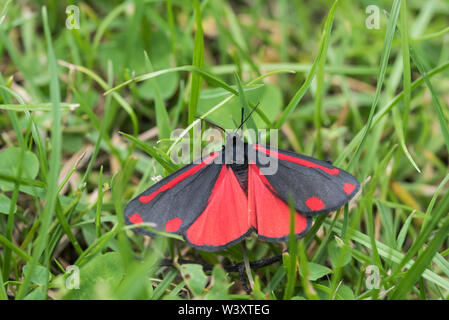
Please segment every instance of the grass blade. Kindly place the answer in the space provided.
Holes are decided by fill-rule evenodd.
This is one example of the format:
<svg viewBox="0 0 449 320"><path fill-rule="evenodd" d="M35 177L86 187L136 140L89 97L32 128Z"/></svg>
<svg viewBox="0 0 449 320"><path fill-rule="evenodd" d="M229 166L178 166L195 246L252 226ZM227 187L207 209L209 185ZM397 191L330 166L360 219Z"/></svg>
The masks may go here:
<svg viewBox="0 0 449 320"><path fill-rule="evenodd" d="M315 75L316 70L322 56L324 56L327 47L335 14L335 11L338 0L333 3L325 22L321 40L319 50L314 62L311 67L309 72L303 84L297 91L284 110L279 119L274 126L274 128L280 128L284 124L288 117L294 110L301 100L307 91Z"/></svg>
<svg viewBox="0 0 449 320"><path fill-rule="evenodd" d="M22 299L28 291L33 273L43 252L47 245L48 237L47 231L50 225L51 219L56 205L58 185L59 167L60 169L62 140L61 127L60 92L56 59L53 50L50 30L49 27L46 7L42 7L42 15L47 46L47 50L50 76L50 93L51 101L53 105L52 114L51 143L52 147L49 164L50 164L47 186L46 204L41 217L40 236L36 246L32 254L32 259L29 271L25 277L16 297L18 299Z"/></svg>

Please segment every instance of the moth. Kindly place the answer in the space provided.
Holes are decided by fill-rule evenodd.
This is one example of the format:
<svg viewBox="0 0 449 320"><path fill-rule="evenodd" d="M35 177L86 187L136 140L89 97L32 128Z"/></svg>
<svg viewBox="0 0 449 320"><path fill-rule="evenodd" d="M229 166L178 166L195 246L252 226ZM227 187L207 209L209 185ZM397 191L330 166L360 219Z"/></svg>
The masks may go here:
<svg viewBox="0 0 449 320"><path fill-rule="evenodd" d="M357 179L347 172L324 161L296 153L259 144L247 144L237 132L226 135L226 142L220 151L210 153L199 161L189 164L156 183L128 203L125 209L125 219L127 224L152 223L155 230L182 235L186 242L192 247L206 251L218 251L240 242L253 232L257 233L259 239L274 242L287 241L290 231L290 203L294 204L294 230L296 237L302 237L308 232L312 224L312 217L334 211L343 206L358 192L360 185ZM135 228L140 232L152 236L156 234L143 228ZM276 164L275 170L269 170L272 163Z"/></svg>

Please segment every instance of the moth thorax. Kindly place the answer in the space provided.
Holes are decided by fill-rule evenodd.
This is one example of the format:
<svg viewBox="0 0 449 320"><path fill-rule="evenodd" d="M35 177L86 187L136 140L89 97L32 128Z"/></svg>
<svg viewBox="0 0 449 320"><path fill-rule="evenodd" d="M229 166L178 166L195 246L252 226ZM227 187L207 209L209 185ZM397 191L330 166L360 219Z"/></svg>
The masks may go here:
<svg viewBox="0 0 449 320"><path fill-rule="evenodd" d="M245 163L244 150L244 143L242 139L237 134L233 133L231 133L226 137L225 154L225 164L243 164Z"/></svg>

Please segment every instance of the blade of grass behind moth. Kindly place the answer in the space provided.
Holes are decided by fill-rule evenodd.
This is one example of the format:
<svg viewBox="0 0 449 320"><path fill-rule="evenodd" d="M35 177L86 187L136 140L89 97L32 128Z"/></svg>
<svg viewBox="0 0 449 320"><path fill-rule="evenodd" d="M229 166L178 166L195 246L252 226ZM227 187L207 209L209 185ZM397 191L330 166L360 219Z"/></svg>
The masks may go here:
<svg viewBox="0 0 449 320"><path fill-rule="evenodd" d="M240 101L241 106L243 107L246 115L249 115L252 111L248 103L248 100L244 92L244 90L243 85L237 73L234 74L235 77L238 89ZM257 127L253 118L249 117L247 121L247 127L257 132Z"/></svg>
<svg viewBox="0 0 449 320"><path fill-rule="evenodd" d="M11 104L11 101L9 95L8 95L3 91L12 91L12 90L8 88L5 84L2 74L0 74L0 88L0 92L2 99L2 101L6 103L7 104L0 105L0 109L7 110L8 110L8 115L10 119L11 123L17 139L20 145L25 147L24 145L24 141L22 133L19 124L19 120L16 113L2 106L6 106Z"/></svg>
<svg viewBox="0 0 449 320"><path fill-rule="evenodd" d="M6 15L8 11L8 7L12 1L13 0L7 0L4 4L2 10L0 14L0 27L4 21L6 17Z"/></svg>
<svg viewBox="0 0 449 320"><path fill-rule="evenodd" d="M401 44L403 64L403 90L404 94L403 105L403 116L402 121L403 129L403 133L404 139L407 135L408 121L408 116L410 111L411 91L411 72L410 61L409 44L409 40L407 18L407 11L406 0L401 0L400 19L400 24L403 31L401 34Z"/></svg>
<svg viewBox="0 0 449 320"><path fill-rule="evenodd" d="M204 63L204 39L202 25L202 20L201 9L199 4L199 0L194 0L194 12L196 25L196 29L194 39L194 45L193 60L192 65L199 68L202 68ZM188 110L188 124L191 124L195 119L198 101L200 96L201 82L202 78L197 74L193 72L191 80L191 88L189 105ZM193 137L193 131L192 134Z"/></svg>
<svg viewBox="0 0 449 320"><path fill-rule="evenodd" d="M159 284L157 286L154 290L153 295L151 298L153 300L159 300L163 295L172 283L174 280L179 274L178 270L173 267L170 268L170 269Z"/></svg>
<svg viewBox="0 0 449 320"><path fill-rule="evenodd" d="M298 257L299 267L301 271L300 273L301 281L306 297L310 300L319 300L319 297L308 277L309 275L309 264L306 251L303 240L298 241Z"/></svg>
<svg viewBox="0 0 449 320"><path fill-rule="evenodd" d="M441 191L446 184L449 180L449 173L442 181L437 188L433 196L432 197L431 201L430 201L425 213L426 216L429 217L432 211L436 201ZM428 219L424 219L421 228L421 231L427 223Z"/></svg>
<svg viewBox="0 0 449 320"><path fill-rule="evenodd" d="M326 59L326 54L328 49L329 41L325 41L323 51L318 62L316 73L316 91L314 99L314 122L316 133L316 150L318 158L323 159L322 140L321 136L322 118L323 113L322 108L322 103L324 92L324 71Z"/></svg>
<svg viewBox="0 0 449 320"><path fill-rule="evenodd" d="M218 25L220 33L224 35L229 42L236 48L236 50L241 56L248 64L251 69L256 75L260 75L261 73L258 67L251 57L251 56L246 45L245 40L241 35L242 33L236 17L231 7L225 2L212 2L212 4L219 3L218 7L214 6L213 14ZM222 22L225 18L228 23L226 27ZM224 11L224 17L222 16Z"/></svg>
<svg viewBox="0 0 449 320"><path fill-rule="evenodd" d="M36 81L32 75L29 65L25 63L26 59L21 54L15 46L10 39L2 29L0 29L0 41L2 45L2 49L4 47L8 53L10 57L12 62L26 79L28 84L27 89L30 95L37 98L40 102L44 97L41 91L40 87L36 85Z"/></svg>
<svg viewBox="0 0 449 320"><path fill-rule="evenodd" d="M131 156L127 160L122 168L116 176L115 174L112 184L112 194L114 206L116 213L117 217L118 233L118 242L121 255L124 267L127 267L132 260L133 255L129 240L124 231L125 223L123 214L124 204L123 202L125 189L131 176L137 162L137 158Z"/></svg>
<svg viewBox="0 0 449 320"><path fill-rule="evenodd" d="M31 122L31 130L33 137L34 142L36 145L38 152L40 167L40 172L42 175L42 179L46 180L48 175L48 169L47 154L44 148L44 143L43 143L39 132L36 125L30 112L26 110L23 110L27 119L27 120ZM4 102L10 102L9 97L3 94L3 90L7 92L15 98L21 105L25 105L25 101L23 99L18 93L11 89L3 85L0 85L0 89L2 89L2 97ZM20 130L20 135L18 136L19 144L23 144L23 138ZM13 123L17 120L11 119L11 122L14 128L16 125ZM0 83L3 83L3 79L0 73Z"/></svg>
<svg viewBox="0 0 449 320"><path fill-rule="evenodd" d="M99 133L95 144L93 152L86 170L80 182L80 186L84 189L84 186L87 182L96 160L99 153L101 142L105 139L108 128L108 125L110 122L111 102L112 96L108 96L105 100L103 119L100 123ZM108 64L108 84L109 88L112 85L113 77L112 63L109 59Z"/></svg>
<svg viewBox="0 0 449 320"><path fill-rule="evenodd" d="M106 233L105 233L99 238L95 239L93 243L85 250L83 252L77 259L74 263L74 265L81 266L86 263L89 259L95 256L107 243L109 241L117 234L118 230L118 224L116 224L111 230Z"/></svg>
<svg viewBox="0 0 449 320"><path fill-rule="evenodd" d="M18 199L19 187L19 182L21 177L21 173L23 164L22 158L25 151L27 147L20 128L19 124L19 120L15 112L8 111L8 115L10 119L13 128L21 149L20 159L18 165L18 171L16 177L17 179L14 185L13 193L11 198L9 212L7 220L6 234L7 240L12 241L12 234L14 226L16 204ZM3 263L2 274L0 274L0 278L7 280L9 276L11 268L11 249L5 246L3 258ZM10 97L7 93L11 91L8 87L1 85L1 96L3 100L8 103L10 102ZM2 75L0 73L0 84L3 84L4 82Z"/></svg>
<svg viewBox="0 0 449 320"><path fill-rule="evenodd" d="M137 83L163 75L173 72L182 72L180 71L190 72L199 76L200 76L208 82L224 89L234 94L238 94L238 91L217 77L199 67L192 65L186 65L184 66L164 69L140 75L126 81L112 88L105 91L102 95L107 95L112 93L124 87L133 83Z"/></svg>
<svg viewBox="0 0 449 320"><path fill-rule="evenodd" d="M436 38L441 37L447 33L449 32L449 27L447 27L437 32L432 33L415 38L412 39L413 42L417 42L426 40L430 40Z"/></svg>
<svg viewBox="0 0 449 320"><path fill-rule="evenodd" d="M203 119L219 109L238 95L238 91L231 87L225 83L223 83L226 87L221 86L232 94L228 96L211 108L198 119L193 122L177 137L168 150L167 153L170 154L176 144L196 125ZM264 78L277 73L292 72L289 70L277 70L279 71L274 71L263 75L258 77L252 81L248 82L247 86L251 86ZM192 66L185 66L190 68L191 70ZM182 66L178 69L183 68ZM267 137L268 140L268 134Z"/></svg>
<svg viewBox="0 0 449 320"><path fill-rule="evenodd" d="M398 19L401 0L395 0L392 6L391 13L388 23L387 29L385 34L384 45L381 56L380 66L377 78L377 83L375 96L371 106L367 124L364 128L360 143L358 144L354 153L348 164L348 167L350 170L359 157L362 149L366 141L367 136L371 128L376 109L380 96L381 91L385 77L386 73L393 40Z"/></svg>
<svg viewBox="0 0 449 320"><path fill-rule="evenodd" d="M398 110L399 106L393 109L393 123L401 148L408 159L418 172L421 172L407 149L405 139L408 126L408 113L410 112L411 90L411 74L409 50L408 39L408 33L406 32L401 35L401 42L403 66L403 101L402 108L403 116L401 120ZM400 19L401 28L407 28L406 2L405 0L401 0Z"/></svg>
<svg viewBox="0 0 449 320"><path fill-rule="evenodd" d="M342 162L352 154L353 154L353 151L360 142L366 129L369 124L365 124L365 125L346 146L334 162L334 166L341 166ZM376 126L383 118L390 111L403 99L404 93L403 91L398 94L386 105L382 109L378 111L374 117L373 122L373 126ZM427 73L427 77L432 77L443 72L444 71L449 68L449 61L434 68ZM420 86L424 82L424 78L421 77L412 82L411 89L414 90Z"/></svg>
<svg viewBox="0 0 449 320"><path fill-rule="evenodd" d="M189 65L184 66L164 69L140 75L126 81L104 92L103 95L107 95L124 87L131 84L140 82L173 72L182 72L180 71L195 73L199 75L209 83L222 88L227 91L233 94L238 95L238 91L219 78L197 66ZM285 68L281 68L281 69L268 72L258 77L253 80L248 82L247 86L254 84L259 81L266 77L276 74L281 73L293 73L297 71L291 69ZM80 71L87 74L88 70L81 66L77 66L69 64L65 62L60 61L60 64L67 67L71 67L75 68ZM97 77L97 81L101 80L95 75Z"/></svg>
<svg viewBox="0 0 449 320"><path fill-rule="evenodd" d="M6 291L5 286L3 279L2 275L1 277L1 271L0 273L0 300L8 300L8 296Z"/></svg>
<svg viewBox="0 0 449 320"><path fill-rule="evenodd" d="M314 255L311 261L315 263L322 263L325 258L326 251L325 250L332 235L333 235L333 230L332 232L333 227L339 216L342 209L338 209L333 219L332 218L332 223L325 235Z"/></svg>
<svg viewBox="0 0 449 320"><path fill-rule="evenodd" d="M59 105L61 100L56 59L53 50L51 37L51 33L49 27L46 7L42 7L42 14L47 50L50 78L50 97L54 107L52 110L51 143L52 148L50 156L50 166L47 185L47 190L45 206L44 210L41 216L41 223L39 233L41 236L38 238L36 246L33 251L29 272L26 274L17 294L16 298L21 299L25 296L31 283L31 277L47 244L48 239L48 235L47 231L49 227L56 204L59 171L60 167L62 138L61 117L61 113ZM48 277L45 282L48 283Z"/></svg>
<svg viewBox="0 0 449 320"><path fill-rule="evenodd" d="M113 23L121 13L126 11L127 8L132 6L133 5L132 1L126 1L118 5L113 9L102 19L101 23L96 30L93 40L91 48L94 56L96 56L96 53L102 37L109 25Z"/></svg>
<svg viewBox="0 0 449 320"><path fill-rule="evenodd" d="M449 193L446 193L443 197L439 202L433 213L427 221L415 240L402 259L392 270L391 274L386 280L390 279L394 279L400 273L402 268L422 249L425 243L429 238L429 236L434 230L443 217L443 216L447 214L447 210L449 207Z"/></svg>
<svg viewBox="0 0 449 320"><path fill-rule="evenodd" d="M136 144L137 148L138 147L147 153L155 159L163 167L169 172L173 172L178 168L175 166L171 163L165 160L162 156L158 154L158 152L154 150L143 142L132 136L122 132L118 132L122 135Z"/></svg>
<svg viewBox="0 0 449 320"><path fill-rule="evenodd" d="M415 47L412 43L410 50L410 54L419 72L422 76L426 85L428 88L431 94L435 111L436 111L440 126L444 139L448 153L449 153L449 134L448 121L445 116L441 105L439 101L438 96L434 89L432 84L429 79L428 74L423 65L422 59L421 58L415 49Z"/></svg>
<svg viewBox="0 0 449 320"><path fill-rule="evenodd" d="M373 214L374 198L374 193L376 189L378 182L381 177L385 175L386 168L388 164L393 156L396 149L395 145L384 158L376 169L370 181L368 186L365 186L364 195L362 199L362 203L366 213L366 227L368 231L368 235L370 239L371 245L372 255L372 259L371 263L377 266L379 270L383 270L382 262L380 257L376 243L375 234L375 227Z"/></svg>
<svg viewBox="0 0 449 320"><path fill-rule="evenodd" d="M297 243L295 233L295 217L296 211L294 205L294 200L290 196L288 202L290 210L290 223L289 238L288 242L289 244L288 248L289 256L289 262L287 276L287 282L283 298L285 300L290 300L293 295L294 288L295 288L297 272L297 259L296 255L297 251Z"/></svg>
<svg viewBox="0 0 449 320"><path fill-rule="evenodd" d="M393 110L393 122L396 133L398 137L399 142L402 149L407 158L413 166L419 173L421 172L419 168L413 159L409 152L405 143L404 130L403 123L401 119L399 113L397 105ZM404 96L404 101L405 103L405 98L406 94Z"/></svg>
<svg viewBox="0 0 449 320"><path fill-rule="evenodd" d="M52 109L52 104L50 103L40 103L36 104L0 104L0 110L8 110L9 112L18 111L51 111ZM79 106L78 104L66 103L61 103L60 106L61 110L73 110ZM18 139L20 139L19 136Z"/></svg>
<svg viewBox="0 0 449 320"><path fill-rule="evenodd" d="M154 100L156 112L156 122L158 130L158 134L160 139L165 139L170 137L171 131L171 127L169 117L163 100L161 95L159 86L157 82L151 78L150 83L153 89L155 95ZM146 67L150 73L154 71L151 61L146 51L145 50L144 55L145 55Z"/></svg>
<svg viewBox="0 0 449 320"><path fill-rule="evenodd" d="M338 0L335 0L330 10L325 22L320 45L318 53L316 58L311 67L303 84L298 90L290 101L277 122L275 123L274 128L279 129L300 102L307 91L312 81L316 71L317 66L322 56L325 55L326 48L327 48L330 35L335 14L335 11Z"/></svg>
<svg viewBox="0 0 449 320"><path fill-rule="evenodd" d="M390 261L396 264L402 260L404 256L401 252L380 242L376 240L376 246L378 247L379 253L385 260ZM428 280L446 290L449 290L449 281L445 278L438 275L434 272L428 269L423 272L423 277ZM371 242L368 236L357 230L351 228L347 229L351 234L350 240L354 242L359 244L371 250ZM360 256L360 251L353 250L351 244L345 243L344 242L343 247L350 251L354 257ZM342 226L341 222L337 221L335 225L335 232L341 232ZM383 283L389 283L392 279L389 277L383 277L382 280ZM412 266L413 261L409 261L404 267L408 269ZM369 264L371 260L371 257L366 256L364 263ZM329 226L331 222L327 218L323 225Z"/></svg>
<svg viewBox="0 0 449 320"><path fill-rule="evenodd" d="M422 275L426 268L431 262L440 248L443 243L446 239L449 232L449 218L446 218L443 225L432 239L427 247L418 257L409 270L405 274L401 279L399 283L396 287L391 296L392 299L404 299L409 291L410 292L415 283L422 277Z"/></svg>
<svg viewBox="0 0 449 320"><path fill-rule="evenodd" d="M12 250L16 255L22 259L27 262L31 262L32 258L27 252L19 247L0 233L0 243L3 247L4 248L8 248Z"/></svg>
<svg viewBox="0 0 449 320"><path fill-rule="evenodd" d="M103 90L106 90L106 92L111 91L107 84L101 77L96 74L91 70L85 67L77 65L71 64L65 61L59 60L60 65L69 69L73 69L85 74L91 78L101 86ZM129 116L132 122L133 126L133 133L136 137L138 135L139 129L137 118L135 112L129 104L125 99L115 92L111 92L113 97Z"/></svg>
<svg viewBox="0 0 449 320"><path fill-rule="evenodd" d="M149 251L144 258L143 261L136 261L129 267L129 271L123 279L114 290L115 295L123 299L138 299L141 295L147 281L156 271L158 267L158 263L162 257L160 253L165 253L167 246L167 239L159 236L156 240L157 249Z"/></svg>
<svg viewBox="0 0 449 320"><path fill-rule="evenodd" d="M353 216L351 217L350 226L344 224L348 222L343 220L343 226L340 231L345 233L342 239L344 244L349 244L349 241L352 237L357 225L358 225L363 211L367 210L367 222L368 235L366 236L369 240L370 248L373 252L370 263L376 265L382 272L383 268L382 263L380 259L380 255L377 246L377 242L374 236L374 224L372 215L373 197L378 178L385 172L385 169L394 154L396 147L393 147L384 158L375 172L366 192L363 192L367 195L363 199L363 206L359 206ZM330 299L335 298L335 294L338 288L338 284L341 278L342 272L342 265L344 261L344 258L348 251L348 246L343 246L338 256L336 265L334 268L334 272L331 279L331 288L329 296ZM334 220L333 222L329 225L336 229L337 224Z"/></svg>
<svg viewBox="0 0 449 320"><path fill-rule="evenodd" d="M414 216L414 212L416 211L412 211L407 218L404 223L400 230L396 240L396 250L402 251L403 245L408 231L411 223Z"/></svg>
<svg viewBox="0 0 449 320"><path fill-rule="evenodd" d="M171 50L173 57L175 65L176 65L176 61L178 60L178 52L176 38L175 20L174 18L173 11L172 0L167 0L166 3L166 8L167 20L169 27L169 31L171 46Z"/></svg>
<svg viewBox="0 0 449 320"><path fill-rule="evenodd" d="M100 167L98 182L98 193L96 206L95 225L97 239L101 237L101 212L103 201L103 166Z"/></svg>
<svg viewBox="0 0 449 320"><path fill-rule="evenodd" d="M199 0L194 0L194 10L196 30L195 31L194 39L193 58L192 65L199 68L202 68L204 64L204 38L202 26L202 12L199 4ZM188 107L188 126L194 122L197 111L197 107L200 96L202 79L197 73L192 73L191 78L191 83L190 97ZM194 133L194 128L189 132L190 138L190 150L192 155L199 154L199 149L201 145L201 134L197 137ZM196 137L200 141L193 141Z"/></svg>
<svg viewBox="0 0 449 320"><path fill-rule="evenodd" d="M63 212L63 210L60 202L57 198L55 210L56 216L63 230L72 244L75 250L80 255L83 251L76 238L72 232L69 224Z"/></svg>
<svg viewBox="0 0 449 320"><path fill-rule="evenodd" d="M13 232L15 221L15 215L19 193L19 189L20 185L19 182L21 177L24 170L24 156L26 149L26 144L22 144L20 148L20 153L19 160L17 165L16 182L14 183L14 187L12 195L8 214L6 232L6 236L9 241L12 241L13 237ZM11 263L14 263L14 259L12 257L10 248L6 247L4 251L4 255L3 274L3 279L8 279L11 269Z"/></svg>
<svg viewBox="0 0 449 320"><path fill-rule="evenodd" d="M121 50L124 51L124 61L130 61L134 56L135 58L134 52L139 39L141 33L139 29L144 11L144 5L143 0L133 0L133 14L129 18L128 22L126 25L126 32L127 36L124 40L125 47L122 47Z"/></svg>

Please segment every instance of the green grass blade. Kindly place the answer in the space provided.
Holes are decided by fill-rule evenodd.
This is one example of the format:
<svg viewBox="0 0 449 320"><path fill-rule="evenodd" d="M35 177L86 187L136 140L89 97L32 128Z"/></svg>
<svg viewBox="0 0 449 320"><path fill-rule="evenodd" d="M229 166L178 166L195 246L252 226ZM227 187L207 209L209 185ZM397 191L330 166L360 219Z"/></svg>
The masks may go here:
<svg viewBox="0 0 449 320"><path fill-rule="evenodd" d="M204 63L204 39L202 25L202 18L199 0L194 0L194 10L196 25L196 30L194 40L194 44L193 61L192 65L199 68L202 68ZM200 94L201 86L201 77L195 73L196 74L192 74L191 85L190 98L188 110L188 124L191 124L195 119L197 111L197 106Z"/></svg>
<svg viewBox="0 0 449 320"><path fill-rule="evenodd" d="M53 50L50 30L49 28L46 7L42 7L42 15L47 46L47 50L49 66L49 71L51 76L50 85L50 93L51 101L53 105L52 114L51 143L52 147L50 158L50 166L47 185L46 203L44 211L41 217L40 236L36 246L32 254L32 259L29 273L25 276L22 284L20 287L16 297L18 299L22 299L28 291L31 282L31 278L41 256L47 245L48 237L47 231L50 225L51 220L56 204L58 184L58 180L61 158L61 148L62 144L61 125L60 95L57 65L55 56Z"/></svg>
<svg viewBox="0 0 449 320"><path fill-rule="evenodd" d="M158 83L153 79L151 79L150 82L152 86L155 93L156 122L157 124L159 136L160 139L165 139L170 137L171 131L171 127L169 118L167 110L163 101ZM153 72L153 67L146 51L145 56L146 64L147 68L150 73Z"/></svg>
<svg viewBox="0 0 449 320"><path fill-rule="evenodd" d="M411 289L416 282L421 278L422 274L426 268L431 262L434 257L447 237L447 234L449 234L449 219L445 219L446 221L437 233L424 251L417 259L412 266L406 273L393 292L391 296L392 299L401 299L405 298L407 294Z"/></svg>
<svg viewBox="0 0 449 320"><path fill-rule="evenodd" d="M302 86L298 89L293 97L290 101L281 115L278 121L275 123L274 128L280 128L286 121L288 117L294 110L301 100L307 91L315 75L316 70L322 56L324 56L327 47L335 14L335 10L338 2L338 0L333 3L331 8L325 21L319 49L318 53Z"/></svg>
<svg viewBox="0 0 449 320"><path fill-rule="evenodd" d="M360 142L357 146L353 156L350 160L348 167L351 168L353 164L357 161L360 155L362 149L366 141L367 136L372 126L375 113L376 109L380 96L387 69L388 63L389 58L394 36L397 22L398 19L401 0L395 0L392 6L391 13L387 28L385 35L384 45L382 53L379 71L377 78L377 82L376 91L371 107L369 115L366 126L364 127L362 137Z"/></svg>

